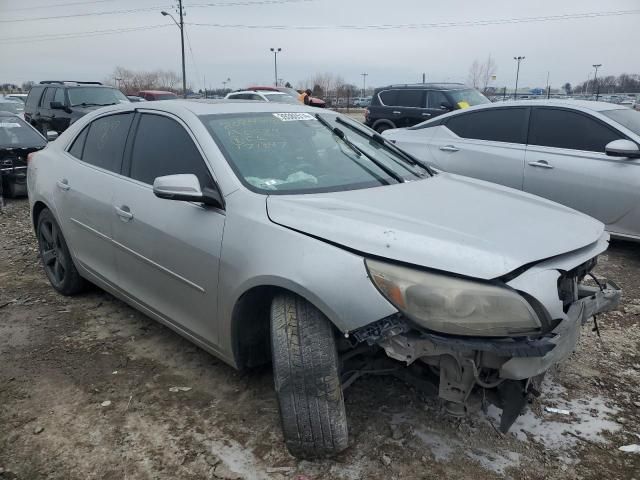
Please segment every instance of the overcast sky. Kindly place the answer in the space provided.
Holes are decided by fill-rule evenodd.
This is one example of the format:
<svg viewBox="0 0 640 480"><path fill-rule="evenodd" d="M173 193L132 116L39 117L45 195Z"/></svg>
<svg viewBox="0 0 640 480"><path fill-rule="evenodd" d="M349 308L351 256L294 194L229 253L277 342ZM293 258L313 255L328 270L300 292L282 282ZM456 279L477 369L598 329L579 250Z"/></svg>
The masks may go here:
<svg viewBox="0 0 640 480"><path fill-rule="evenodd" d="M462 27L375 29L252 29L186 25L192 51L186 46L188 83L197 90L203 86L221 88L223 80L230 76L233 89L253 83L266 84L273 82L273 57L268 47L280 47L283 51L278 57L279 77L296 84L318 72L336 73L358 86L362 85L361 72L368 72L367 85L378 85L419 81L424 71L428 81L466 81L471 62L492 55L498 65L496 86L513 86L515 79L515 55L525 56L520 73L520 86L545 86L548 71L552 86L558 87L567 82L575 83L586 79L594 62L603 64L597 76L640 72L640 64L636 50L640 42L640 13L566 20ZM180 69L179 31L169 18L159 14L164 9L176 13L169 0L0 0L0 82L20 83L27 80L62 79L105 80L117 65L133 69ZM640 11L640 0L498 1L450 0L446 2L419 0L295 0L290 3L269 3L245 6L236 3L255 0L185 0L186 22L232 25L324 26L470 22L631 10ZM35 35L82 33L143 26L154 28L106 35L36 41ZM23 21L10 20L104 12L138 9L125 13Z"/></svg>

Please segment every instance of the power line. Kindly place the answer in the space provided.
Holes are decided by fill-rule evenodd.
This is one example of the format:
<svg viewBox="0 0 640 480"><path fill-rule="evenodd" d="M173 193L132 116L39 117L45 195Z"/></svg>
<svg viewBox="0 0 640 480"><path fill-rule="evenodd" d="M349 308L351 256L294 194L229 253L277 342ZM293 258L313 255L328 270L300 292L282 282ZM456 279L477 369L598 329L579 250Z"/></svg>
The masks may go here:
<svg viewBox="0 0 640 480"><path fill-rule="evenodd" d="M171 25L169 24L161 24L155 25L133 27L116 29L101 30L82 32L76 32L70 33L33 35L29 36L0 38L0 42L5 43L17 43L24 44L36 42L56 40L105 35L140 31L166 27Z"/></svg>
<svg viewBox="0 0 640 480"><path fill-rule="evenodd" d="M185 5L190 8L197 7L218 7L241 6L271 5L281 4L298 3L303 3L314 2L318 0L244 0L246 1L241 1L209 3L197 4L193 4Z"/></svg>
<svg viewBox="0 0 640 480"><path fill-rule="evenodd" d="M189 25L196 26L203 26L219 28L258 29L291 30L324 30L333 29L356 30L364 30L377 29L381 30L402 29L418 29L485 26L494 25L526 23L554 21L615 16L631 15L640 14L640 10L625 10L623 11L595 12L518 18L488 20L453 22L428 23L412 24L385 24L363 25L264 25L238 24L202 23L189 23Z"/></svg>
<svg viewBox="0 0 640 480"><path fill-rule="evenodd" d="M49 8L71 6L101 3L109 2L113 2L115 0L94 0L90 1L80 1L63 3L42 5L38 6L23 7L15 8L11 8L11 12L12 11L37 10Z"/></svg>
<svg viewBox="0 0 640 480"><path fill-rule="evenodd" d="M166 8L166 5L165 5L133 9L121 10L107 11L103 12L83 13L63 15L42 17L25 18L15 19L4 19L0 20L0 23L26 22L31 21L52 20L79 17L97 16L117 14L124 14L155 10L162 8Z"/></svg>

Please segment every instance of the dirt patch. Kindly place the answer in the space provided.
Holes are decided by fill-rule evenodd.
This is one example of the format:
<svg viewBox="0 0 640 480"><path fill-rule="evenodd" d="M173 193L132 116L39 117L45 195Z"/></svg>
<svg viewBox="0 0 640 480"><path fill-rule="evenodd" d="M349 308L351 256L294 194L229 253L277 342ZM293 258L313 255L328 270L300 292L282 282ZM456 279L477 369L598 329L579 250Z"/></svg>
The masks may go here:
<svg viewBox="0 0 640 480"><path fill-rule="evenodd" d="M616 242L601 259L597 272L616 281L625 290L622 308L600 318L601 338L585 327L578 352L548 376L541 395L505 437L494 430L497 411L484 408L481 396L474 396L468 417L461 420L446 416L436 398L424 396L395 378L381 377L363 378L345 393L350 430L350 448L334 460L316 462L298 461L289 455L283 445L269 368L243 373L238 372L97 288L73 299L59 296L51 289L39 265L26 201L13 201L0 217L0 395L0 479L194 479L209 478L343 480L370 479L623 479L640 479L640 455L618 451L618 447L640 442L640 244ZM547 412L544 407L554 407L572 412L568 415Z"/></svg>

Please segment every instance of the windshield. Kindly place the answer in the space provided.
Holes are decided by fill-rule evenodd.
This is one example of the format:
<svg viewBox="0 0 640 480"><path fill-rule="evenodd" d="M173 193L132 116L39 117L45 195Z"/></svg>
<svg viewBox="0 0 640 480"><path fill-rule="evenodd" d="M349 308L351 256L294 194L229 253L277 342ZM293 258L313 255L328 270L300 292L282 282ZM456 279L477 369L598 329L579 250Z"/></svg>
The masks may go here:
<svg viewBox="0 0 640 480"><path fill-rule="evenodd" d="M24 109L21 103L10 101L12 102L0 102L0 111L4 111L12 113L18 113L23 111Z"/></svg>
<svg viewBox="0 0 640 480"><path fill-rule="evenodd" d="M123 93L118 90L113 88L97 87L76 87L68 89L68 95L71 106L92 105L110 105L120 103L127 103L129 101Z"/></svg>
<svg viewBox="0 0 640 480"><path fill-rule="evenodd" d="M26 101L26 96L15 96L11 95L6 97L9 98L15 101L19 101L23 103L27 102Z"/></svg>
<svg viewBox="0 0 640 480"><path fill-rule="evenodd" d="M0 116L0 148L15 147L21 146L24 147L42 147L46 144L46 140L37 132L21 119L17 117Z"/></svg>
<svg viewBox="0 0 640 480"><path fill-rule="evenodd" d="M284 103L291 104L299 104L298 100L286 94L278 93L268 93L262 92L265 98L270 102Z"/></svg>
<svg viewBox="0 0 640 480"><path fill-rule="evenodd" d="M626 109L618 109L605 111L601 111L602 114L627 128L637 135L640 135L640 112L633 110L624 108Z"/></svg>
<svg viewBox="0 0 640 480"><path fill-rule="evenodd" d="M428 173L420 167L411 165L399 156L371 139L367 135L336 121L337 115L323 114L328 126L309 113L248 113L244 114L210 115L200 117L241 181L253 191L271 194L289 194L323 192L358 189L398 183L394 177L409 180L418 180ZM334 127L339 128L345 135L351 146L332 131Z"/></svg>
<svg viewBox="0 0 640 480"><path fill-rule="evenodd" d="M460 109L482 104L491 103L483 94L474 89L466 89L462 90L452 90L447 92L453 104L455 109Z"/></svg>

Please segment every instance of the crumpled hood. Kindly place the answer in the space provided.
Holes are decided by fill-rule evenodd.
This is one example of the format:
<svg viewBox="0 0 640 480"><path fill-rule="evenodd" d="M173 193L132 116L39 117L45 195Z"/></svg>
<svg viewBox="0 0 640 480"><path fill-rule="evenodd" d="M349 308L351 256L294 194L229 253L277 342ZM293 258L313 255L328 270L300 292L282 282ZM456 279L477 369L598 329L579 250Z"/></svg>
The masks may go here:
<svg viewBox="0 0 640 480"><path fill-rule="evenodd" d="M363 253L476 278L489 279L500 277L526 264L569 252L594 243L602 236L605 227L599 221L566 207L538 197L486 182L445 173L424 180L389 186L341 192L301 195L269 196L267 200L268 215L273 222Z"/></svg>

